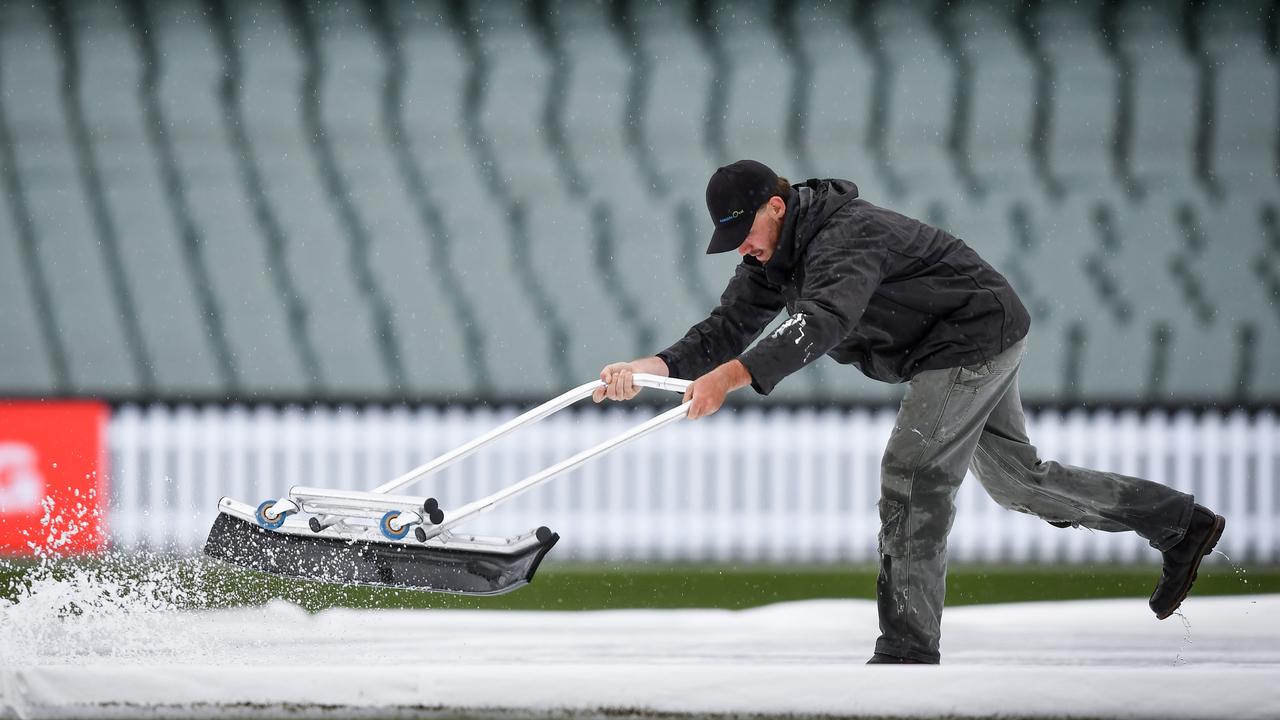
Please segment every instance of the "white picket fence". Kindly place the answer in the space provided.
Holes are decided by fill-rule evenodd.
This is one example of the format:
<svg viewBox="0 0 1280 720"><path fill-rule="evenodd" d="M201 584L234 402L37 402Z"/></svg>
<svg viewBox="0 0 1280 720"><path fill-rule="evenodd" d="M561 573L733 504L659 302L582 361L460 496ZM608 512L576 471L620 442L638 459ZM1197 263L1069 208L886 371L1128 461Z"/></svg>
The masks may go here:
<svg viewBox="0 0 1280 720"><path fill-rule="evenodd" d="M701 561L760 563L838 563L875 561L879 459L895 418L892 410L772 409L753 407L667 427L523 495L467 525L478 533L514 534L545 524L563 536L555 556L585 560ZM113 414L109 429L112 539L121 548L199 549L224 494L251 503L283 494L292 484L368 489L474 437L515 415L518 409L193 407L123 407ZM1143 477L1189 492L1230 519L1220 549L1238 562L1280 562L1280 424L1275 413L1243 414L1081 411L1030 415L1029 432L1044 458ZM950 544L952 561L1013 563L1154 562L1159 556L1134 534L1055 529L1038 519L999 508L970 476L958 494L958 513ZM412 488L412 493L437 497L446 510L516 481L653 415L654 409L613 407L568 410L523 430Z"/></svg>

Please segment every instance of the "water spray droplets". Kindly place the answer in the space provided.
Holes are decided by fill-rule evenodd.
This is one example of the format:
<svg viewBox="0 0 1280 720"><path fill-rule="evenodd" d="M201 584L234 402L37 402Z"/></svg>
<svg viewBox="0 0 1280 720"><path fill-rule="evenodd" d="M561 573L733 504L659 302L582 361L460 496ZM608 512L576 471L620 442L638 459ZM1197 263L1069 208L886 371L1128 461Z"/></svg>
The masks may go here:
<svg viewBox="0 0 1280 720"><path fill-rule="evenodd" d="M34 564L7 562L13 577L0 600L0 665L53 664L156 655L173 656L191 652L192 640L172 631L176 611L208 603L206 598L195 596L203 570L203 559L142 553L97 555L90 558L70 557L67 551L76 536L97 525L96 511L80 502L62 511L52 498L45 498L40 526L45 536L43 543L26 536Z"/></svg>
<svg viewBox="0 0 1280 720"><path fill-rule="evenodd" d="M1220 550L1215 549L1212 554L1221 555L1232 568L1236 576L1246 585L1248 585L1248 580L1245 569L1232 561L1225 553Z"/></svg>
<svg viewBox="0 0 1280 720"><path fill-rule="evenodd" d="M1181 619L1184 629L1184 636L1179 651L1173 662L1174 667L1188 664L1185 655L1189 648L1193 643L1190 623L1187 617L1181 611L1173 613Z"/></svg>

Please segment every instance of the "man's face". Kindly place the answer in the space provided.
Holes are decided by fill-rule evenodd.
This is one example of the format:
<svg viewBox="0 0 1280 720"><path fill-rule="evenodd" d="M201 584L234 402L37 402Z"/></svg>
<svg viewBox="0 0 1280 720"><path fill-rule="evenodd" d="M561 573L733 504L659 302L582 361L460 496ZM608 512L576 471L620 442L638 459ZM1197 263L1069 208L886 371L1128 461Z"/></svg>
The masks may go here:
<svg viewBox="0 0 1280 720"><path fill-rule="evenodd" d="M766 263L772 256L777 247L786 210L785 203L781 197L775 195L757 211L751 228L745 240L737 249L740 256L751 256L761 263Z"/></svg>

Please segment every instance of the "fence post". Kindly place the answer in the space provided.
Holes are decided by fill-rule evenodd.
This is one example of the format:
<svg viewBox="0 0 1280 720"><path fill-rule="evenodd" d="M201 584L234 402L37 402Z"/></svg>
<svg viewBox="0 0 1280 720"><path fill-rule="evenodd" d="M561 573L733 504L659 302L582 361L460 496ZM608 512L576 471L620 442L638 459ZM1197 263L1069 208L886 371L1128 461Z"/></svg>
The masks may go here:
<svg viewBox="0 0 1280 720"><path fill-rule="evenodd" d="M113 546L122 549L134 549L138 544L139 537L140 481L140 409L135 405L126 405L114 413L109 424L108 441L111 445L115 461L110 469L111 475L109 487L114 496L104 504L112 509L112 516L106 524L111 536Z"/></svg>
<svg viewBox="0 0 1280 720"><path fill-rule="evenodd" d="M170 508L167 499L167 486L170 481L167 464L169 444L169 412L165 406L153 405L146 410L143 440L146 460L145 484L146 488L144 537L146 546L151 550L164 549L170 540Z"/></svg>
<svg viewBox="0 0 1280 720"><path fill-rule="evenodd" d="M200 509L196 500L196 489L207 480L200 475L195 462L196 448L195 424L196 420L193 408L188 405L181 405L174 411L173 422L174 426L173 443L175 456L175 501L172 510L175 527L174 550L190 551L198 548L204 528L199 525Z"/></svg>
<svg viewBox="0 0 1280 720"><path fill-rule="evenodd" d="M1258 507L1250 507L1247 501L1247 491L1250 483L1248 458L1250 439L1248 420L1243 411L1235 410L1226 419L1225 426L1227 446L1226 462L1228 471L1225 479L1225 492L1220 497L1223 502L1222 509L1213 508L1215 512L1225 516L1239 518L1240 531L1224 533L1222 551L1234 560L1239 556L1242 562L1248 550L1247 541L1255 525L1255 520L1261 513Z"/></svg>
<svg viewBox="0 0 1280 720"><path fill-rule="evenodd" d="M1256 461L1257 480L1259 491L1257 520L1252 529L1256 536L1252 558L1255 562L1276 562L1280 557L1280 547L1277 543L1276 525L1280 522L1280 505L1277 501L1280 491L1277 486L1280 481L1280 444L1276 443L1280 435L1280 419L1271 409L1259 414L1255 420L1253 445Z"/></svg>

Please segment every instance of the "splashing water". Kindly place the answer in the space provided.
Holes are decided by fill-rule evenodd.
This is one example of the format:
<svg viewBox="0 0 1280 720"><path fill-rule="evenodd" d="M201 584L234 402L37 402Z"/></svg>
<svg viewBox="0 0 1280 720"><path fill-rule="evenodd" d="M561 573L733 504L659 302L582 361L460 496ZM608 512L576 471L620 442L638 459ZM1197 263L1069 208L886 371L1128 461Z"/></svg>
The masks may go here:
<svg viewBox="0 0 1280 720"><path fill-rule="evenodd" d="M162 631L162 624L172 625L173 621L159 616L173 613L185 602L185 590L175 579L175 574L161 566L143 569L138 576L129 571L130 563L112 560L99 567L44 560L19 580L13 599L0 600L0 661L5 663L73 661L90 658L115 658L154 654L176 636Z"/></svg>
<svg viewBox="0 0 1280 720"><path fill-rule="evenodd" d="M64 512L46 497L41 524L45 542L27 541L34 560L0 560L0 572L9 577L8 587L0 587L0 665L59 664L145 657L151 660L204 654L198 631L199 619L182 610L219 607L220 601L206 592L206 564L202 558L149 553L107 553L73 558L63 551L78 534L98 525L95 514L80 503Z"/></svg>
<svg viewBox="0 0 1280 720"><path fill-rule="evenodd" d="M1173 662L1174 667L1187 664L1187 660L1185 654L1193 642L1191 632L1191 627L1188 618L1181 612L1174 612L1181 620L1183 624L1185 633L1180 647L1178 653Z"/></svg>
<svg viewBox="0 0 1280 720"><path fill-rule="evenodd" d="M1221 555L1232 568L1238 578L1247 586L1249 581L1247 580L1245 569L1232 561L1225 553L1220 550L1215 549L1212 554Z"/></svg>
<svg viewBox="0 0 1280 720"><path fill-rule="evenodd" d="M240 663L249 657L277 658L282 627L298 630L313 622L308 612L336 606L363 607L369 598L342 586L286 581L246 573L200 556L170 552L110 552L78 556L70 552L78 534L101 526L94 511L79 503L63 511L48 500L40 526L45 542L27 541L33 559L0 560L0 666L90 664L121 661L149 664ZM228 625L242 630L228 635Z"/></svg>

